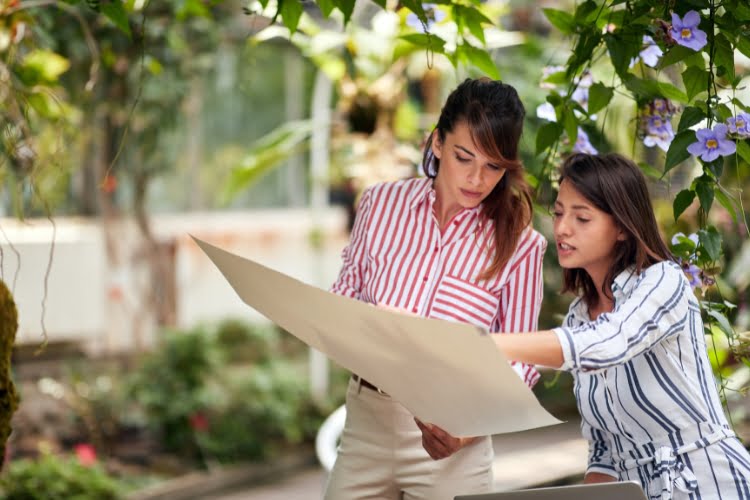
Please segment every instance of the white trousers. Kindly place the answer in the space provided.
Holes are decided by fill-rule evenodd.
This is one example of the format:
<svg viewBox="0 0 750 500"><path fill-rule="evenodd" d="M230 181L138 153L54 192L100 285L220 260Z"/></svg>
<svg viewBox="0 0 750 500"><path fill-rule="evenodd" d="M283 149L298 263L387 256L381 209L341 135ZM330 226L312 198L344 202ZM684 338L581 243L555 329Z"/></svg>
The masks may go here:
<svg viewBox="0 0 750 500"><path fill-rule="evenodd" d="M324 500L453 500L456 495L489 492L493 483L492 466L494 455L491 439L487 436L460 450L450 457L440 460L433 460L421 446L421 433L411 415L404 407L387 396L350 380L346 398L347 416L338 451L337 459L329 477Z"/></svg>

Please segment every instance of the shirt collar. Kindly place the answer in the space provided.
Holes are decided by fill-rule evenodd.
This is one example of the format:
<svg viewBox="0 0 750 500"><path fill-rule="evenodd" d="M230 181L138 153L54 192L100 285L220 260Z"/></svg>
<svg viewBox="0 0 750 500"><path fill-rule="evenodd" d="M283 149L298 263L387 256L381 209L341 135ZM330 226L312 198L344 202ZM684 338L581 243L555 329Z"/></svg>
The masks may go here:
<svg viewBox="0 0 750 500"><path fill-rule="evenodd" d="M611 288L615 304L627 297L631 292L637 280L635 270L635 266L630 266L618 274L614 279ZM570 311L575 319L584 322L590 321L590 317L588 313L588 307L583 298L579 296L571 304Z"/></svg>

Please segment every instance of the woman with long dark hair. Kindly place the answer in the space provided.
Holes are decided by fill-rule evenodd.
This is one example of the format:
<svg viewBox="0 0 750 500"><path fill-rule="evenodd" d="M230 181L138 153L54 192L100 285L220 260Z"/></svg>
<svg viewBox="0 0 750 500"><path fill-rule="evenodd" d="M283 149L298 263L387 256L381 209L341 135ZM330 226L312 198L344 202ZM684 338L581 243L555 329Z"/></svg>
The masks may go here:
<svg viewBox="0 0 750 500"><path fill-rule="evenodd" d="M650 499L750 499L750 457L726 421L707 354L699 305L685 275L660 236L643 174L633 162L615 153L600 156L579 154L568 158L562 167L560 187L554 210L554 233L559 262L564 269L564 290L577 293L562 327L549 331L509 336L495 335L496 346L510 359L571 371L575 378L575 394L582 419L582 430L591 445L585 483L630 480L639 482Z"/></svg>
<svg viewBox="0 0 750 500"><path fill-rule="evenodd" d="M359 300L424 316L471 323L493 332L521 332L536 328L542 292L541 268L546 242L531 226L532 206L518 151L525 111L514 87L484 78L463 81L449 96L426 147L423 164L426 177L376 185L366 190L361 198L349 245L343 252L344 265L331 291ZM456 494L486 492L492 488L493 447L489 437L453 437L417 422L404 407L364 379L353 374L347 393L347 417L336 462L327 484L327 500L390 499L452 500ZM530 387L539 377L530 365L514 362L514 368ZM439 393L439 388L425 386L424 390Z"/></svg>

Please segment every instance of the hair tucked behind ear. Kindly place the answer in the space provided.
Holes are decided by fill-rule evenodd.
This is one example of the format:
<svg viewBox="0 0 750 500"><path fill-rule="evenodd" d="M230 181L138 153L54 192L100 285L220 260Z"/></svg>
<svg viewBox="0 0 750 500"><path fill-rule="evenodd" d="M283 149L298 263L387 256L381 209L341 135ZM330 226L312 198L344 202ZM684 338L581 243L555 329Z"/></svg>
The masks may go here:
<svg viewBox="0 0 750 500"><path fill-rule="evenodd" d="M437 134L441 141L445 141L446 134L453 131L457 123L466 121L474 142L483 152L505 170L503 178L482 203L484 220L492 220L494 224L493 246L495 251L491 262L479 277L487 278L499 273L511 257L524 230L530 226L532 218L531 190L524 176L523 166L519 158L518 144L522 133L525 110L516 91L512 86L486 78L464 80L449 96L442 110L437 126L429 137L428 144L432 143L433 135ZM435 179L441 165L428 145L425 149L423 161L423 172L429 177Z"/></svg>
<svg viewBox="0 0 750 500"><path fill-rule="evenodd" d="M618 154L611 153L602 155L574 154L562 164L560 182L568 182L585 198L600 210L612 216L615 222L626 234L626 239L616 244L613 264L605 278L601 292L611 298L611 286L616 276L633 265L637 273L657 262L675 259L660 235L644 175L635 163ZM563 276L563 290L581 294L590 307L598 304L599 293L587 272L582 269L565 269Z"/></svg>

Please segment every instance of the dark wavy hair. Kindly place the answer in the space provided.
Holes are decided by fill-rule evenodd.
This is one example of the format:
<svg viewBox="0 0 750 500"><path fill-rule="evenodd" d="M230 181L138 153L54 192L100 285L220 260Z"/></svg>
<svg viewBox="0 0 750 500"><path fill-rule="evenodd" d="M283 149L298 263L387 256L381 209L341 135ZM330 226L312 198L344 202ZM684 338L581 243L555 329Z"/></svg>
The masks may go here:
<svg viewBox="0 0 750 500"><path fill-rule="evenodd" d="M487 278L499 272L510 259L524 230L531 224L532 216L531 190L524 176L523 166L519 158L519 141L522 134L525 109L515 89L510 85L484 77L477 79L466 79L448 97L442 109L437 125L428 139L423 158L424 174L433 179L437 176L440 166L439 159L433 155L431 145L435 133L443 143L447 133L452 132L457 123L465 121L470 131L473 141L483 154L490 158L506 171L503 178L483 201L483 218L494 222L494 236L492 245L496 249L492 260L480 277Z"/></svg>
<svg viewBox="0 0 750 500"><path fill-rule="evenodd" d="M626 240L616 242L614 262L605 278L601 290L605 297L612 298L611 286L616 276L633 265L637 273L657 262L676 260L661 237L655 217L645 177L638 166L630 160L618 154L610 153L601 155L575 154L567 158L561 168L560 183L568 182L585 198L597 208L612 216L618 227L626 233ZM563 271L563 292L569 291L581 295L588 306L592 307L598 304L598 292L589 274L581 268L571 268Z"/></svg>

